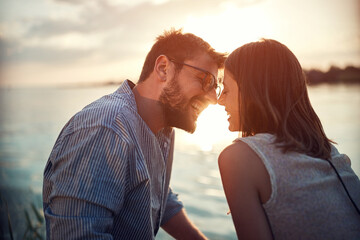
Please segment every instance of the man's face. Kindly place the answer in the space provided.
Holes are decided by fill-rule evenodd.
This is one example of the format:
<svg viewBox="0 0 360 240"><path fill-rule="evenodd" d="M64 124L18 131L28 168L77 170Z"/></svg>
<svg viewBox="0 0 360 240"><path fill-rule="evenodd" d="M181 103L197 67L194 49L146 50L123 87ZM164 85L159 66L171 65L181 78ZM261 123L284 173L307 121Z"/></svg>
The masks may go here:
<svg viewBox="0 0 360 240"><path fill-rule="evenodd" d="M160 97L160 101L163 105L164 109L166 126L176 127L192 133L196 130L196 122L199 115L210 103L214 104L217 102L215 89L205 92L202 86L202 81L204 77L204 73L196 69L186 66L182 66L181 70L176 72L173 78L168 83L162 92ZM218 69L216 63L206 54L201 54L191 60L185 60L185 63L205 70L211 73L216 77ZM172 63L174 68L176 63Z"/></svg>

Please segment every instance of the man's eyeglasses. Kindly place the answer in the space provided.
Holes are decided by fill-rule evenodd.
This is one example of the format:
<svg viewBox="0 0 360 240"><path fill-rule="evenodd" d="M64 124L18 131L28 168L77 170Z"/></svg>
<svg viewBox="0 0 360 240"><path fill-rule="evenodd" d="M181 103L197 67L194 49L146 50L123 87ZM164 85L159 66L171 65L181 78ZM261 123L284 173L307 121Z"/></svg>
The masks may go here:
<svg viewBox="0 0 360 240"><path fill-rule="evenodd" d="M195 69L204 73L205 75L201 83L202 83L202 87L205 92L208 92L212 90L214 88L217 94L217 97L219 97L221 93L221 87L217 84L217 80L215 76L211 73L206 70L190 65L185 63L179 62L171 58L169 58L170 61L174 63L186 66Z"/></svg>

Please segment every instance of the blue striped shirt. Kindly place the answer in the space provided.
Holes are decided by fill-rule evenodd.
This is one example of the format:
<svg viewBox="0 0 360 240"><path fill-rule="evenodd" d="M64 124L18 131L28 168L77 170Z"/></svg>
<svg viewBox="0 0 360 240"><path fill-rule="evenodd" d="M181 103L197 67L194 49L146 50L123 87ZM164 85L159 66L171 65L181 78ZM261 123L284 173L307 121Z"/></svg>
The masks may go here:
<svg viewBox="0 0 360 240"><path fill-rule="evenodd" d="M183 206L169 187L173 157L174 139L174 130L170 128L165 128L155 135L138 114L135 99L131 89L135 85L129 81L125 81L115 93L105 96L87 106L71 118L61 132L50 155L44 171L43 196L43 203L46 225L47 239L154 239L159 227L181 210Z"/></svg>

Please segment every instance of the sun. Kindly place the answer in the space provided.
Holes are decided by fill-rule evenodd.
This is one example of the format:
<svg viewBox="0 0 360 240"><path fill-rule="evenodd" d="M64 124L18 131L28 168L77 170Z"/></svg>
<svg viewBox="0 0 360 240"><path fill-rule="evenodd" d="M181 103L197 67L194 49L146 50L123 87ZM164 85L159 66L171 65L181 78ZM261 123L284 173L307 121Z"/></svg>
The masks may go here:
<svg viewBox="0 0 360 240"><path fill-rule="evenodd" d="M225 146L229 145L238 135L238 133L229 131L228 128L229 125L227 119L227 115L223 107L219 105L211 105L203 111L200 115L197 121L197 126L196 131L192 134L181 132L177 133L177 141L181 142L182 145L191 146L195 146L199 150L204 151L202 152L218 151L222 150Z"/></svg>
<svg viewBox="0 0 360 240"><path fill-rule="evenodd" d="M230 52L244 44L249 42L256 41L262 38L268 38L273 36L274 30L272 19L266 11L266 3L263 3L239 6L235 4L225 3L220 5L218 13L199 16L187 16L186 22L184 26L184 32L189 32L201 37L211 45L217 51L226 52Z"/></svg>
<svg viewBox="0 0 360 240"><path fill-rule="evenodd" d="M230 3L225 3L221 5L216 13L198 16L188 16L183 30L194 34L202 38L206 41L217 51L230 53L237 48L248 42L256 41L262 38L271 38L274 32L272 24L272 20L269 16L266 10L266 3L262 3L238 6ZM230 144L240 134L237 132L230 132L228 129L229 124L227 120L227 116L223 106L217 105L210 105L198 118L196 131L192 134L182 133L177 136L177 141L181 141L182 144L196 146L201 150L205 152L212 151L219 151L218 148L222 148ZM218 76L222 76L221 71Z"/></svg>

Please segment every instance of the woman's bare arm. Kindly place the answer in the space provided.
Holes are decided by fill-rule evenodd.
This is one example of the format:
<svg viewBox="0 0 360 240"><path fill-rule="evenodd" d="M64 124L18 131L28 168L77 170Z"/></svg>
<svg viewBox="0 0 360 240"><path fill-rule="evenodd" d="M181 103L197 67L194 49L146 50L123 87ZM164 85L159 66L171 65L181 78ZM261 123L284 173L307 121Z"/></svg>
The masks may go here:
<svg viewBox="0 0 360 240"><path fill-rule="evenodd" d="M219 156L219 167L225 193L230 209L237 235L239 239L272 239L271 229L262 205L265 202L270 198L271 192L271 187L269 175L264 165L261 160L252 149L242 142L236 142L225 149Z"/></svg>

